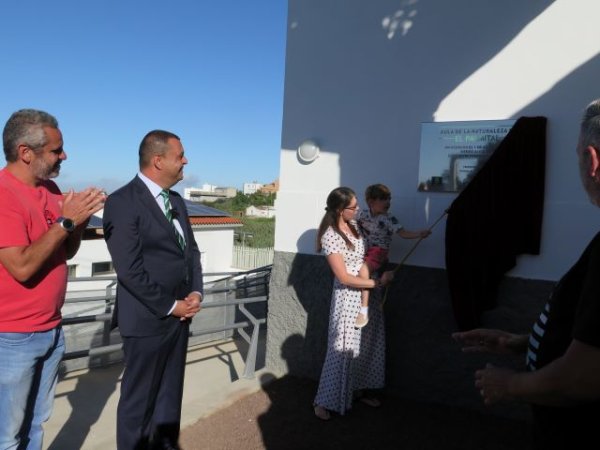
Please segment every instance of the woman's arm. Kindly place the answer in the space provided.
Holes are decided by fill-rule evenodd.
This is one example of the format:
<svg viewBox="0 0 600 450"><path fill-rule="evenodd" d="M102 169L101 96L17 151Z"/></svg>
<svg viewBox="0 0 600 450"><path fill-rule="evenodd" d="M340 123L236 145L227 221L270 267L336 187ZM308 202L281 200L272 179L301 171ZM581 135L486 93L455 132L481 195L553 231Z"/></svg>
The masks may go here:
<svg viewBox="0 0 600 450"><path fill-rule="evenodd" d="M342 255L338 253L332 253L326 257L328 263L339 282L353 288L365 288L370 289L378 286L378 280L361 278L350 274L347 271Z"/></svg>

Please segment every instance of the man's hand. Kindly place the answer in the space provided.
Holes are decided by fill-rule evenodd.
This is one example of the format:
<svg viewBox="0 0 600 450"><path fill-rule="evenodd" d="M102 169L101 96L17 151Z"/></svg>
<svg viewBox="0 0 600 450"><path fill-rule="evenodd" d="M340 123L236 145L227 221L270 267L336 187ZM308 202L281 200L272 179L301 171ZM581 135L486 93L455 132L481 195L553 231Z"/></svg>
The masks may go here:
<svg viewBox="0 0 600 450"><path fill-rule="evenodd" d="M452 338L464 345L462 351L468 353L483 353L506 354L517 354L524 353L527 347L528 336L509 333L501 330L483 329L476 329L464 332L457 332L452 334Z"/></svg>
<svg viewBox="0 0 600 450"><path fill-rule="evenodd" d="M176 317L179 317L181 321L184 321L192 318L200 311L202 298L198 292L192 292L182 300L177 300L176 305L174 309L171 314Z"/></svg>
<svg viewBox="0 0 600 450"><path fill-rule="evenodd" d="M193 292L189 294L188 295L184 300L188 305L193 312L194 313L185 317L187 318L191 318L201 310L201 306L202 298L201 294L198 292Z"/></svg>
<svg viewBox="0 0 600 450"><path fill-rule="evenodd" d="M90 187L78 193L71 190L64 199L61 206L62 208L62 215L67 218L72 219L78 227L87 223L91 215L103 208L107 196L101 189Z"/></svg>
<svg viewBox="0 0 600 450"><path fill-rule="evenodd" d="M382 286L385 286L391 282L394 278L394 271L392 270L388 271L385 271L382 275L380 279L380 282Z"/></svg>
<svg viewBox="0 0 600 450"><path fill-rule="evenodd" d="M483 400L486 405L491 405L495 403L509 401L513 399L509 392L509 387L511 379L515 372L509 369L503 368L497 368L488 363L485 369L478 370L475 374L475 385L478 389Z"/></svg>

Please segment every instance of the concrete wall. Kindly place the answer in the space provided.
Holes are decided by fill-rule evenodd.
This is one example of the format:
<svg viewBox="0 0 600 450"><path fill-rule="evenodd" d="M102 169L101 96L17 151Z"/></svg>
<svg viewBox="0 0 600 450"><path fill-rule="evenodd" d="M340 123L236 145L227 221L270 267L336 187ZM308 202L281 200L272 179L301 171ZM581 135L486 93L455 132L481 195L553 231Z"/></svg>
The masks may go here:
<svg viewBox="0 0 600 450"><path fill-rule="evenodd" d="M474 386L474 371L489 362L496 365L523 369L524 358L503 358L486 355L468 355L461 352L458 344L451 339L451 333L456 330L448 292L446 275L444 269L404 266L398 271L396 279L387 294L384 310L386 325L386 388L404 397L427 402L448 404L483 410L482 402ZM267 368L280 375L287 374L318 379L325 356L330 299L333 279L324 256L277 252L271 278L267 335ZM509 277L500 285L497 308L482 315L483 327L499 328L521 333L528 333L550 293L553 283ZM500 415L523 418L529 414L525 407L494 407L493 412Z"/></svg>

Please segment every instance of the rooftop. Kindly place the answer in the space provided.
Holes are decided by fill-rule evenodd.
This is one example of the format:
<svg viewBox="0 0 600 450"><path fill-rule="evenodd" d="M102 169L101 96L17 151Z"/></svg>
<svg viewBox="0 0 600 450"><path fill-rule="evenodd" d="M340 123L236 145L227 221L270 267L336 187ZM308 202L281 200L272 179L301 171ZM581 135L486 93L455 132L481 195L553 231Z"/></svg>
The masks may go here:
<svg viewBox="0 0 600 450"><path fill-rule="evenodd" d="M196 226L217 226L228 225L239 226L243 225L242 221L233 217L228 213L224 211L204 205L199 203L184 199L191 225ZM96 239L102 236L102 218L95 215L92 215L88 224L85 237L87 239Z"/></svg>

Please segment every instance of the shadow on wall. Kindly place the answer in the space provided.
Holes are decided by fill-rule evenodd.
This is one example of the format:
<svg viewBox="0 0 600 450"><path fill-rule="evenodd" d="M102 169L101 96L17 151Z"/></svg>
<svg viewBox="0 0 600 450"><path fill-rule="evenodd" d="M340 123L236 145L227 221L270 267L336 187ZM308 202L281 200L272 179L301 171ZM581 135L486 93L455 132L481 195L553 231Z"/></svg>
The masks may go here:
<svg viewBox="0 0 600 450"><path fill-rule="evenodd" d="M574 155L579 122L582 113L585 107L594 99L600 97L600 92L597 88L598 82L598 73L600 69L600 54L599 54L574 70L566 76L544 95L534 101L517 113L517 115L534 115L538 113L550 110L559 112L564 118L566 122L561 123L568 124L571 120L577 127L567 130L574 138L572 148L569 149ZM581 87L589 87L588 90ZM575 176L578 181L577 172Z"/></svg>
<svg viewBox="0 0 600 450"><path fill-rule="evenodd" d="M316 243L318 230L316 229L310 229L301 234L297 241L297 250L302 251L308 249L315 249L317 242Z"/></svg>
<svg viewBox="0 0 600 450"><path fill-rule="evenodd" d="M312 378L319 378L320 368L325 357L331 293L333 284L333 275L324 257L320 255L309 256L296 253L292 261L287 282L288 286L292 288L299 303L303 310L303 317L299 318L298 329L306 331L303 339L298 335L293 335L286 339L282 346L282 356L288 366L288 373L297 376L306 376ZM314 240L313 236L316 236L316 230L309 230L302 235L299 240L310 239Z"/></svg>
<svg viewBox="0 0 600 450"><path fill-rule="evenodd" d="M323 150L340 153L341 185L348 185L361 191L363 186L376 182L387 184L400 195L407 190L406 185L416 190L418 167L417 146L405 143L419 143L420 122L431 120L440 103L458 86L503 49L529 24L552 4L554 0L540 0L523 8L522 2L472 2L465 0L427 2L418 0L409 2L365 2L344 13L344 20L339 20L339 3L333 2L319 6L319 15L311 8L290 8L290 22L297 25L288 31L288 57L286 65L286 105L282 148L294 148L307 134L325 139ZM373 171L357 169L369 165L384 169L374 178ZM379 163L373 159L378 153L390 156L388 161ZM394 22L403 32L389 33ZM410 15L410 28L405 26Z"/></svg>
<svg viewBox="0 0 600 450"><path fill-rule="evenodd" d="M451 2L416 2L419 13L407 35L389 39L379 37L378 24L391 2L352 4L358 11L346 21L334 21L335 7L330 4L320 6L322 14L310 14L310 8L300 9L298 33L302 28L302 21L310 22L311 36L294 36L295 31L290 31L288 61L290 80L286 80L286 109L282 148L294 148L306 135L327 137L323 150L340 153L340 185L347 185L361 193L361 187L376 182L386 183L397 196L410 195L417 189L418 147L410 145L419 143L420 121L431 120L440 103L459 85L492 58L553 2L541 1L524 7L522 2L478 3L459 0ZM386 307L389 386L405 397L481 408L481 400L472 386L473 372L490 361L484 356L465 356L449 336L455 329L449 302L445 274L442 269L404 268L395 285L397 291ZM571 139L571 147L555 149L573 153L573 171L561 168L562 157L548 154L547 195L554 201L586 201L585 197L575 198L575 189L580 190L574 151L581 111L592 98L600 67L600 54L569 73L550 90L514 115L549 115L548 140L551 146ZM296 255L290 262L288 282L305 314L305 324L292 331L307 330L304 341L292 341L292 347L299 360L292 374L317 378L324 357L332 276L322 256ZM499 307L486 314L483 325L528 333L546 298L552 284L510 278L501 289ZM581 247L573 248L574 234L572 238L547 243L552 253L562 246L566 253L558 253L557 260L566 269ZM315 238L314 230L309 230L298 239L299 248ZM360 47L353 42L335 42L335 36L350 37L360 35ZM548 220L548 209L544 220L554 228L566 229L565 221ZM309 58L294 60L294 52L304 55L309 45L313 50ZM511 407L508 413L527 418L527 412ZM320 70L307 73L297 68L296 63ZM580 230L590 230L590 223L583 223ZM522 367L522 360L515 360L514 367Z"/></svg>
<svg viewBox="0 0 600 450"><path fill-rule="evenodd" d="M566 76L549 91L520 111L519 115L533 116L537 113L548 111L554 111L548 125L548 134L549 152L547 156L548 160L548 171L546 175L546 196L557 202L564 201L572 202L577 201L588 204L587 194L582 190L575 150L578 136L581 116L585 107L593 100L600 97L600 92L597 88L600 69L600 54ZM572 254L575 259L583 248L572 249L568 239L564 239L565 253L560 253L568 255ZM561 141L565 147L557 148L552 146ZM596 209L590 206L590 211L596 212ZM563 159L563 155L568 155L569 159ZM551 245L562 245L558 241ZM565 162L571 165L565 168ZM588 86L588 89L582 88Z"/></svg>

